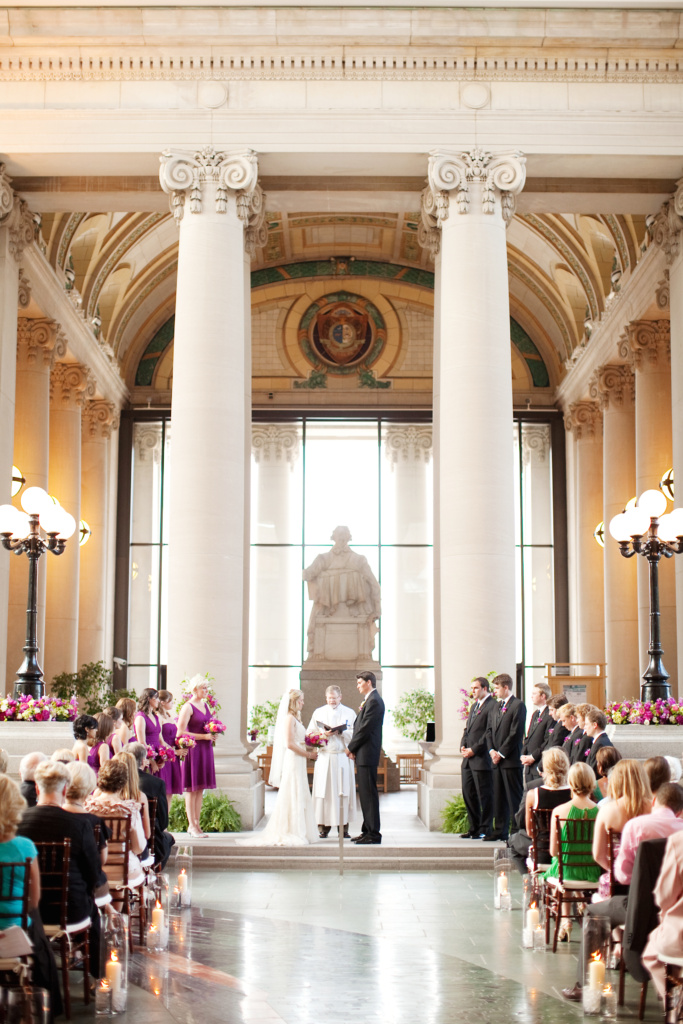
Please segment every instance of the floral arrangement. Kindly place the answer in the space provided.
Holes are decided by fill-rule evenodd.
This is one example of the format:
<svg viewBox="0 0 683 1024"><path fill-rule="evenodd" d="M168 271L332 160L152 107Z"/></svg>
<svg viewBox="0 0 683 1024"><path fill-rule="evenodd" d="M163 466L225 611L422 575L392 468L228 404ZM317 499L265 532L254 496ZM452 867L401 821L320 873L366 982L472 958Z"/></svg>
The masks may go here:
<svg viewBox="0 0 683 1024"><path fill-rule="evenodd" d="M147 745L146 748L147 753L146 754L147 760L150 762L156 762L157 758L157 749L150 745Z"/></svg>
<svg viewBox="0 0 683 1024"><path fill-rule="evenodd" d="M206 700L210 710L214 714L221 710L221 706L216 697L215 690L213 684L216 680L207 673L203 676L197 674L189 679L185 678L180 683L181 694L175 706L176 713L179 714L184 704L191 698L193 688L197 683L202 682L206 684L208 690Z"/></svg>
<svg viewBox="0 0 683 1024"><path fill-rule="evenodd" d="M204 731L214 736L216 736L225 732L227 728L221 721L215 718L211 718L204 726Z"/></svg>
<svg viewBox="0 0 683 1024"><path fill-rule="evenodd" d="M0 721L74 721L79 713L77 697L73 697L69 700L51 696L36 699L27 695L23 695L18 698L8 697L0 699Z"/></svg>
<svg viewBox="0 0 683 1024"><path fill-rule="evenodd" d="M462 696L460 700L460 704L458 709L459 717L466 720L468 718L473 702L473 700L468 690L459 687L459 692Z"/></svg>
<svg viewBox="0 0 683 1024"><path fill-rule="evenodd" d="M175 737L175 746L181 750L188 750L194 748L196 745L196 741L190 734L182 734Z"/></svg>
<svg viewBox="0 0 683 1024"><path fill-rule="evenodd" d="M305 745L310 748L319 749L327 745L328 739L317 733L314 733L305 735Z"/></svg>
<svg viewBox="0 0 683 1024"><path fill-rule="evenodd" d="M253 728L248 731L248 735L251 742L256 742L260 731L258 728Z"/></svg>
<svg viewBox="0 0 683 1024"><path fill-rule="evenodd" d="M651 702L643 702L639 700L623 700L609 703L605 709L605 713L612 722L617 725L635 724L644 725L683 725L683 704L673 698L661 699Z"/></svg>
<svg viewBox="0 0 683 1024"><path fill-rule="evenodd" d="M156 759L158 764L162 765L166 763L171 763L176 761L176 755L173 748L166 746L161 746L156 753Z"/></svg>

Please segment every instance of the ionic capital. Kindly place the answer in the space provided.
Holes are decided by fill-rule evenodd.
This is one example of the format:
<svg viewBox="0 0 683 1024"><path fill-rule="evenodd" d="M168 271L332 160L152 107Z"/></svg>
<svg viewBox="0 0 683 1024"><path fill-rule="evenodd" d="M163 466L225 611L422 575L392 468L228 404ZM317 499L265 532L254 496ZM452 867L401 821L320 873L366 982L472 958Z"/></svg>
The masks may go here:
<svg viewBox="0 0 683 1024"><path fill-rule="evenodd" d="M427 426L408 426L408 427L388 425L384 435L384 443L385 453L392 469L399 463L409 463L422 462L428 464L431 460L433 451L432 428Z"/></svg>
<svg viewBox="0 0 683 1024"><path fill-rule="evenodd" d="M35 240L36 234L36 226L31 212L26 202L20 199L11 186L12 179L7 173L5 164L0 162L0 225L9 228L9 251L18 263L23 255L25 248Z"/></svg>
<svg viewBox="0 0 683 1024"><path fill-rule="evenodd" d="M683 227L683 178L677 182L676 191L671 198L662 205L654 223L652 236L654 244L664 251L667 264L671 265L677 258L681 250L681 231Z"/></svg>
<svg viewBox="0 0 683 1024"><path fill-rule="evenodd" d="M25 309L30 305L31 299L31 287L30 282L25 273L23 268L19 268L18 291L18 305L20 309Z"/></svg>
<svg viewBox="0 0 683 1024"><path fill-rule="evenodd" d="M670 273L666 268L663 279L658 284L655 293L657 307L662 310L669 310L670 306Z"/></svg>
<svg viewBox="0 0 683 1024"><path fill-rule="evenodd" d="M629 358L635 370L643 370L661 365L670 365L670 320L635 320L627 326L625 334L620 341L619 348L620 355L624 358Z"/></svg>
<svg viewBox="0 0 683 1024"><path fill-rule="evenodd" d="M156 424L149 424L139 423L135 425L134 438L134 450L136 459L142 463L149 462L156 464L160 463L161 449L161 439L162 433L160 425Z"/></svg>
<svg viewBox="0 0 683 1024"><path fill-rule="evenodd" d="M84 403L82 418L82 430L84 440L104 440L111 437L112 430L118 429L119 423L119 413L114 404L105 400L89 400Z"/></svg>
<svg viewBox="0 0 683 1024"><path fill-rule="evenodd" d="M85 402L95 394L95 382L88 367L77 363L66 363L58 362L53 367L50 380L50 400L52 404L72 409L82 407Z"/></svg>
<svg viewBox="0 0 683 1024"><path fill-rule="evenodd" d="M298 458L301 447L301 436L297 427L288 425L270 425L254 424L252 428L252 453L256 463L265 462L277 463L286 462L292 469Z"/></svg>
<svg viewBox="0 0 683 1024"><path fill-rule="evenodd" d="M603 411L611 407L622 408L633 403L635 396L635 377L631 365L612 364L598 367L590 382L590 396L597 401Z"/></svg>
<svg viewBox="0 0 683 1024"><path fill-rule="evenodd" d="M189 193L189 208L191 213L201 213L207 185L212 184L217 213L225 213L228 208L229 198L253 191L257 184L258 166L256 153L251 150L236 152L219 152L210 146L197 151L165 150L161 156L159 176L162 189L170 196L170 208L178 224L183 218L186 199Z"/></svg>
<svg viewBox="0 0 683 1024"><path fill-rule="evenodd" d="M42 352L42 364L47 367L51 367L54 357L63 357L66 352L66 343L59 324L48 318L33 319L19 317L17 323L17 356L19 361L25 361L30 366L35 364Z"/></svg>
<svg viewBox="0 0 683 1024"><path fill-rule="evenodd" d="M594 439L600 436L600 428L602 421L602 414L599 404L593 401L581 401L571 404L565 415L565 428L574 434L577 440L588 439Z"/></svg>
<svg viewBox="0 0 683 1024"><path fill-rule="evenodd" d="M522 431L522 459L525 466L533 461L544 463L550 451L550 427L546 424L525 424Z"/></svg>

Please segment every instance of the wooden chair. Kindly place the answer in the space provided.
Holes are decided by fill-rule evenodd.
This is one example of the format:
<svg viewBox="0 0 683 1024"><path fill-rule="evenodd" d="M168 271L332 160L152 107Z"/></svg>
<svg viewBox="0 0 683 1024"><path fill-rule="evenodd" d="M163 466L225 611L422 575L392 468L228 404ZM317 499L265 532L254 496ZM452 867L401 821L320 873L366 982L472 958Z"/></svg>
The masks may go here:
<svg viewBox="0 0 683 1024"><path fill-rule="evenodd" d="M0 931L4 930L19 918L19 925L25 933L28 929L29 917L29 894L31 859L27 857L26 861L0 863ZM30 963L29 955L14 957L0 957L0 974L18 976ZM8 909L1 909L4 905Z"/></svg>
<svg viewBox="0 0 683 1024"><path fill-rule="evenodd" d="M381 781L381 792L388 793L388 781L387 758L387 754L382 754L377 770L377 776L378 790L380 790L380 779Z"/></svg>
<svg viewBox="0 0 683 1024"><path fill-rule="evenodd" d="M609 883L609 896L622 895L628 894L628 887L617 881L614 870L621 842L621 833L608 828L607 833L607 852Z"/></svg>
<svg viewBox="0 0 683 1024"><path fill-rule="evenodd" d="M683 982L681 974L683 967L683 958L672 954L658 952L658 960L665 965L665 1000L664 1004L666 1024L674 1024L682 1019L683 1009Z"/></svg>
<svg viewBox="0 0 683 1024"><path fill-rule="evenodd" d="M546 924L546 944L549 940L551 918L555 919L555 925L553 941L553 952L556 952L561 921L563 918L579 920L579 904L589 902L593 894L598 888L598 882L581 878L577 879L567 878L568 870L575 874L596 866L592 853L592 845L595 819L558 819L557 826L560 837L558 860L558 877L546 879L545 896ZM569 906L571 913L564 912L564 906Z"/></svg>
<svg viewBox="0 0 683 1024"><path fill-rule="evenodd" d="M263 776L263 780L265 784L269 784L269 778L272 759L272 745L266 746L266 752L258 755L258 765L262 772Z"/></svg>
<svg viewBox="0 0 683 1024"><path fill-rule="evenodd" d="M420 779L420 772L424 763L424 755L421 753L405 753L396 755L397 762L399 770L400 785L417 784Z"/></svg>
<svg viewBox="0 0 683 1024"><path fill-rule="evenodd" d="M67 838L60 842L36 842L41 876L41 904L58 908L59 924L44 924L45 933L60 954L65 1013L67 1019L71 1019L71 999L69 977L69 970L83 970L83 1000L88 1005L90 1001L89 967L90 951L89 941L91 922L90 916L74 924L68 921L69 874L71 850L71 840Z"/></svg>
<svg viewBox="0 0 683 1024"><path fill-rule="evenodd" d="M548 851L552 813L552 808L530 808L530 837L532 841L527 860L531 875L537 875L546 871L550 865L550 860L540 862L538 855L540 848Z"/></svg>
<svg viewBox="0 0 683 1024"><path fill-rule="evenodd" d="M143 892L143 883L133 888L129 883L129 857L131 850L131 815L113 814L101 817L110 831L110 838L108 842L108 857L105 869L113 899L121 904L121 912L129 916L129 950L133 952L132 926L133 910L138 909L139 945L144 945L146 915Z"/></svg>

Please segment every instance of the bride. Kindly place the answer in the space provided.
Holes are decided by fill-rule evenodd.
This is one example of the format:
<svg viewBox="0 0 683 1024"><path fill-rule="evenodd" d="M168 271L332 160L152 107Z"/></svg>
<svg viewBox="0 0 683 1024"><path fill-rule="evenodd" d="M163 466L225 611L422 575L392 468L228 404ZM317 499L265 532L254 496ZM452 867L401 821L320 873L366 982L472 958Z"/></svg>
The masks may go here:
<svg viewBox="0 0 683 1024"><path fill-rule="evenodd" d="M316 842L319 838L307 776L306 759L316 760L318 751L305 746L305 731L301 719L304 697L300 690L292 689L283 694L277 716L269 781L278 791L274 809L267 825L263 831L252 838L241 841L246 845L296 846Z"/></svg>

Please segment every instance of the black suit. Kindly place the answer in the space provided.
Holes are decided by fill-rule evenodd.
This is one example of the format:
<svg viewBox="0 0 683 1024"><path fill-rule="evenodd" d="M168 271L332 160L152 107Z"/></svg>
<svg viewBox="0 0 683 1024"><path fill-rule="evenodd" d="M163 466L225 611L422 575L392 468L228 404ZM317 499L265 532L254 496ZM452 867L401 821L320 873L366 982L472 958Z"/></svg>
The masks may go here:
<svg viewBox="0 0 683 1024"><path fill-rule="evenodd" d="M379 798L377 788L377 767L379 763L382 741L382 728L385 711L385 705L377 690L373 688L367 696L355 721L353 735L348 744L348 750L355 755L355 759L359 798L363 815L362 833L368 835L370 839L381 840L379 805Z"/></svg>
<svg viewBox="0 0 683 1024"><path fill-rule="evenodd" d="M597 753L600 748L607 746L613 746L612 742L606 733L602 733L593 740L590 749L590 753L586 761L586 762L593 770L597 774Z"/></svg>
<svg viewBox="0 0 683 1024"><path fill-rule="evenodd" d="M590 749L592 747L593 741L592 737L583 734L578 744L574 744L571 760L572 764L579 762L583 763L587 763Z"/></svg>
<svg viewBox="0 0 683 1024"><path fill-rule="evenodd" d="M167 861L175 841L167 830L169 820L167 795L164 781L148 772L138 770L139 784L141 790L147 797L156 799L156 815L154 825L154 850L155 862L164 867Z"/></svg>
<svg viewBox="0 0 683 1024"><path fill-rule="evenodd" d="M564 750L564 742L570 734L568 730L561 721L552 721L547 729L544 749L549 749L553 747L562 747Z"/></svg>
<svg viewBox="0 0 683 1024"><path fill-rule="evenodd" d="M562 745L562 748L569 758L570 764L574 763L574 753L583 736L583 731L577 724L565 739Z"/></svg>
<svg viewBox="0 0 683 1024"><path fill-rule="evenodd" d="M461 770L462 782L462 793L467 811L471 833L478 835L491 831L493 820L493 790L492 763L488 752L487 737L490 715L498 713L498 705L495 699L489 694L480 706L476 701L470 711L460 745L473 751L472 757L463 757Z"/></svg>
<svg viewBox="0 0 683 1024"><path fill-rule="evenodd" d="M524 784L525 790L536 779L540 777L538 767L545 745L547 733L550 726L555 724L551 718L549 711L545 705L542 709L538 709L533 713L522 748L522 754L534 757L534 764L524 766Z"/></svg>
<svg viewBox="0 0 683 1024"><path fill-rule="evenodd" d="M508 838L510 817L519 806L523 793L523 775L520 757L523 740L526 717L526 707L518 697L510 696L504 704L500 704L497 713L490 714L487 744L490 750L498 751L502 759L495 765L493 770L494 794L495 835L504 839Z"/></svg>

